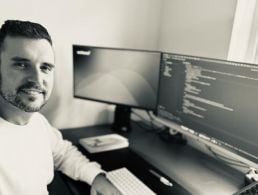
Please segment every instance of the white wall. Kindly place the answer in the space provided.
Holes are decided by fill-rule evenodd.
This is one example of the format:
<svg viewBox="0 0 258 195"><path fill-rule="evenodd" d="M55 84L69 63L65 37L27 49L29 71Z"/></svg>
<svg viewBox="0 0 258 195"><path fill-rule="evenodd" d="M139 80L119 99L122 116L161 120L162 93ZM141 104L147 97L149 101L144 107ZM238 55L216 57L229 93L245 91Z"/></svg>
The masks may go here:
<svg viewBox="0 0 258 195"><path fill-rule="evenodd" d="M118 47L140 49L158 49L158 34L160 18L160 8L163 1L157 0L111 0L107 1L103 0L75 0L71 1L55 0L46 0L42 1L36 0L10 0L1 3L0 10L0 25L7 19L18 19L35 21L40 23L47 27L54 41L56 56L56 72L55 87L51 98L48 104L43 110L43 112L53 125L60 128L64 128L102 123L109 121L109 114L106 109L106 105L83 100L73 99L72 52L72 44Z"/></svg>
<svg viewBox="0 0 258 195"><path fill-rule="evenodd" d="M233 23L236 4L238 0L164 0L162 22L160 34L160 44L159 46L161 50L170 52L194 55L215 58L227 59L229 45Z"/></svg>
<svg viewBox="0 0 258 195"><path fill-rule="evenodd" d="M162 0L160 24L159 33L158 48L160 51L192 55L223 59L227 59L228 51L234 19L237 0L166 0ZM137 113L148 119L148 116L138 109Z"/></svg>
<svg viewBox="0 0 258 195"><path fill-rule="evenodd" d="M234 22L228 54L228 60L244 62L253 63L257 63L258 58L257 60L258 36L258 5L257 0L238 0L236 9Z"/></svg>

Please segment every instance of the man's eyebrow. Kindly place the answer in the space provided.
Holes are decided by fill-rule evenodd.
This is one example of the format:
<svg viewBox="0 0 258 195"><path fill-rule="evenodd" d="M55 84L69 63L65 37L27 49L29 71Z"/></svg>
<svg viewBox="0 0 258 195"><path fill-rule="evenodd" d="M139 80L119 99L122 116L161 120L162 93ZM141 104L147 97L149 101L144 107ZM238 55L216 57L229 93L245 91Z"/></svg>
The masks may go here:
<svg viewBox="0 0 258 195"><path fill-rule="evenodd" d="M14 61L27 61L25 62L31 61L29 59L20 57L12 57L11 59Z"/></svg>

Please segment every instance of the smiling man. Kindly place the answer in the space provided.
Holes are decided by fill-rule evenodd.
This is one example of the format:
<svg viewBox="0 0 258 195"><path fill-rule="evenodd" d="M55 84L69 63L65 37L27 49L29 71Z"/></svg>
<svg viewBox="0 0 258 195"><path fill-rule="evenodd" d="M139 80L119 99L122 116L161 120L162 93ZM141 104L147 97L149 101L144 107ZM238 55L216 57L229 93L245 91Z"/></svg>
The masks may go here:
<svg viewBox="0 0 258 195"><path fill-rule="evenodd" d="M7 36L4 41L2 45L1 66L1 88L0 92L3 98L14 106L26 112L34 112L39 111L49 98L53 85L54 55L51 46L48 41L44 39L38 40L32 40L28 38L15 37Z"/></svg>
<svg viewBox="0 0 258 195"><path fill-rule="evenodd" d="M99 194L108 195L119 194L118 190L104 177L104 172L97 163L91 162L80 153L70 142L63 140L59 131L50 125L43 115L37 112L47 103L53 87L55 64L54 54L52 46L52 41L46 29L39 24L26 21L8 20L2 26L0 30L0 155L0 194L7 195L48 195L47 186L53 179L54 167L74 179L84 181L92 186L91 194Z"/></svg>

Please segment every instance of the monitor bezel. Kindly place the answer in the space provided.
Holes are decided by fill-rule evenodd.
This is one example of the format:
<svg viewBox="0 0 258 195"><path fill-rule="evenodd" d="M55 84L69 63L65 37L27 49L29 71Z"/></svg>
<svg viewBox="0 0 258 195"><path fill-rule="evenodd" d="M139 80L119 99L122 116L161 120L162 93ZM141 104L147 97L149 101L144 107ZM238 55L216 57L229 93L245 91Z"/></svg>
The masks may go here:
<svg viewBox="0 0 258 195"><path fill-rule="evenodd" d="M160 97L160 96L161 76L161 75L160 75L159 80L159 88L158 94L156 111L154 113L155 117L159 118L162 123L162 119L167 125L170 122L178 124L180 126L184 126L191 130L194 131L195 135L199 134L202 135L207 136L211 139L211 143L223 148L235 154L247 159L247 160L252 162L254 163L258 163L258 156L255 155L241 148L237 147L218 138L211 136L206 133L204 133L199 129L191 129L191 127L187 126L185 126L186 125L177 121L178 120L169 119L165 117L158 114L158 109ZM242 64L247 65L253 65L258 67L258 64L254 63L251 63L236 61L221 59L207 57L197 56L179 53L166 52L162 52L161 59L160 70L160 74L161 74L163 74L161 72L163 56L167 54L170 55L175 55L184 57L197 58L209 60L213 60L221 62L225 62ZM181 133L189 134L182 130ZM203 141L207 142L207 139ZM216 140L216 142L213 141ZM257 167L258 169L258 164Z"/></svg>
<svg viewBox="0 0 258 195"><path fill-rule="evenodd" d="M123 48L109 47L101 46L85 45L73 44L72 47L72 57L73 75L73 97L79 99L92 101L100 103L103 103L111 105L123 106L133 108L145 110L150 111L156 111L158 102L158 95L160 83L160 76L161 66L162 52L157 50L149 50L139 49ZM76 95L75 92L75 73L74 56L74 52L76 47L87 47L99 49L117 50L128 51L132 51L141 52L154 53L159 54L159 64L158 70L159 70L157 74L158 78L157 88L156 95L156 99L154 107L150 108L151 107L138 106L129 104L125 104L109 101L102 100L93 98L89 98Z"/></svg>

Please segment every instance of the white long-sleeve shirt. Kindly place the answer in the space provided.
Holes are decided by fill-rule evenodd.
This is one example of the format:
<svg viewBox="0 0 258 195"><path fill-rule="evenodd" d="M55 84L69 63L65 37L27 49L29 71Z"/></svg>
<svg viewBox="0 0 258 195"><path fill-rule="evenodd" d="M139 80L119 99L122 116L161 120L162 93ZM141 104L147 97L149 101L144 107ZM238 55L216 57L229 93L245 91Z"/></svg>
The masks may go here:
<svg viewBox="0 0 258 195"><path fill-rule="evenodd" d="M80 153L76 148L72 146L70 142L63 140L59 131L51 126L41 114L35 112L28 124L21 126L10 123L0 117L0 195L48 195L47 186L53 179L54 168L58 169L72 178L78 180L84 181L91 185L96 175L103 172L98 164L94 162L91 162Z"/></svg>

